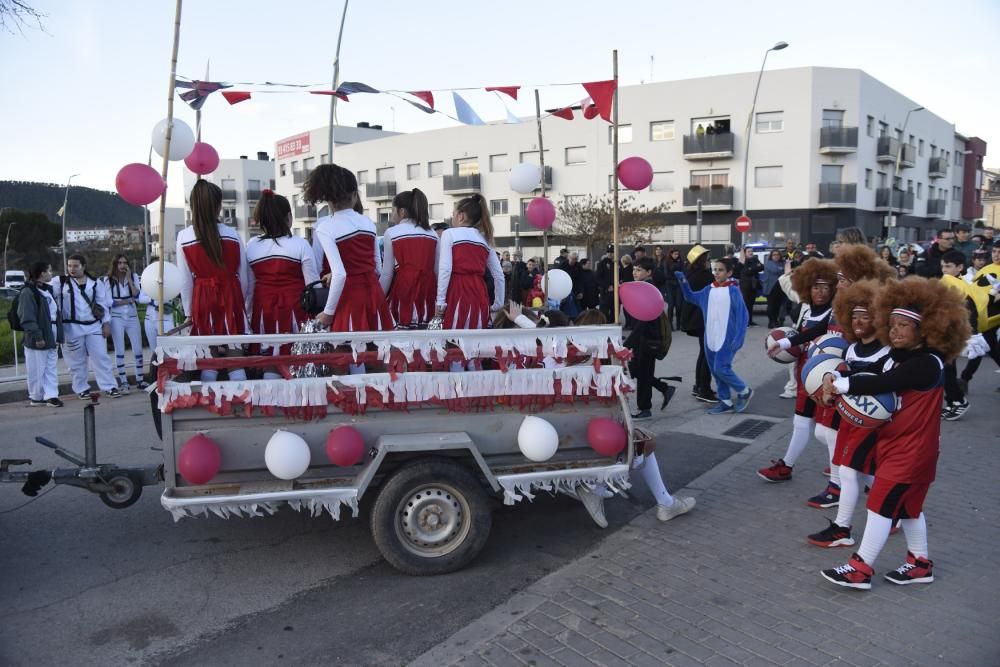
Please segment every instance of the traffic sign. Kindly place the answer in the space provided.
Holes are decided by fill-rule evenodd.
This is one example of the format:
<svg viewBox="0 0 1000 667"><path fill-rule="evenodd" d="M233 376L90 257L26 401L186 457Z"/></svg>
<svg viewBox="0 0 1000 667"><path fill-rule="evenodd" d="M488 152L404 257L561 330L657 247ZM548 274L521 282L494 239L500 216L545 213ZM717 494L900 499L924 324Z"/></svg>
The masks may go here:
<svg viewBox="0 0 1000 667"><path fill-rule="evenodd" d="M736 230L742 233L750 231L751 227L751 218L746 215L742 215L737 218L735 222Z"/></svg>

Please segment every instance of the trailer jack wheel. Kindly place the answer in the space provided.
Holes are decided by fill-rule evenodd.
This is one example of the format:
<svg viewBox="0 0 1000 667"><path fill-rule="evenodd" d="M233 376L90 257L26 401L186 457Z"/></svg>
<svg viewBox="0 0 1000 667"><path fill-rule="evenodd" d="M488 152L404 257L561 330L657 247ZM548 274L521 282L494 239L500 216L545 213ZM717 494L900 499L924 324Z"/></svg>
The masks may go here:
<svg viewBox="0 0 1000 667"><path fill-rule="evenodd" d="M142 491L142 482L130 473L118 473L105 480L112 490L108 492L99 493L100 500L113 509L123 509L131 506L140 498Z"/></svg>

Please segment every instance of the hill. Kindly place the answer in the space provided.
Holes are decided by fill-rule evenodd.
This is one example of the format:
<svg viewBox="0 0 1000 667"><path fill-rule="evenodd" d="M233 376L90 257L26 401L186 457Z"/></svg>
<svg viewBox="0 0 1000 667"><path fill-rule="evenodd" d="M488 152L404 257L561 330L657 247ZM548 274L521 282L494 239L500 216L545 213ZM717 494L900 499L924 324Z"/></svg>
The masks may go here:
<svg viewBox="0 0 1000 667"><path fill-rule="evenodd" d="M115 193L84 187L71 186L69 194L68 214L66 223L68 228L91 228L141 226L144 216L142 208L127 203ZM12 208L43 213L52 221L60 221L59 210L62 206L65 193L65 186L53 184L15 181L0 181L0 208Z"/></svg>

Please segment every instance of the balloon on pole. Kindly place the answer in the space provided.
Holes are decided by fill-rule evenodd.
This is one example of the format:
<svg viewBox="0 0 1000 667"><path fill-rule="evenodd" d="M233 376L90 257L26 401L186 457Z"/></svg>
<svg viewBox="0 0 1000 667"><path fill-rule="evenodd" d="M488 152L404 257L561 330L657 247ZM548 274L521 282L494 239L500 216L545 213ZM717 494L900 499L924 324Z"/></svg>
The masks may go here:
<svg viewBox="0 0 1000 667"><path fill-rule="evenodd" d="M525 210L525 215L529 224L538 229L542 230L546 230L552 227L556 217L556 210L554 204L548 199L544 197L535 197L528 205Z"/></svg>
<svg viewBox="0 0 1000 667"><path fill-rule="evenodd" d="M117 174L115 183L117 192L124 200L133 205L142 206L152 203L165 192L165 184L160 174L149 165L138 163L132 163L123 167Z"/></svg>
<svg viewBox="0 0 1000 667"><path fill-rule="evenodd" d="M184 160L185 164L189 170L198 175L205 175L211 173L217 169L220 162L219 156L215 148L208 143L200 142L196 142L192 151Z"/></svg>
<svg viewBox="0 0 1000 667"><path fill-rule="evenodd" d="M509 173L509 184L512 190L522 194L527 194L533 192L539 185L541 181L541 170L539 166L533 163L527 162L522 162L512 168Z"/></svg>
<svg viewBox="0 0 1000 667"><path fill-rule="evenodd" d="M163 284L162 298L166 303L180 294L182 287L182 275L179 268L171 262L165 262L163 269ZM145 268L140 279L140 286L144 293L154 298L160 298L160 271L159 262L154 262Z"/></svg>
<svg viewBox="0 0 1000 667"><path fill-rule="evenodd" d="M188 156L192 151L196 142L194 133L190 127L184 122L174 118L168 159L172 161L182 160ZM152 148L159 156L164 157L168 119L163 119L156 124L153 129L151 139Z"/></svg>
<svg viewBox="0 0 1000 667"><path fill-rule="evenodd" d="M637 191L644 189L650 185L653 179L653 170L649 162L640 157L630 157L621 161L618 165L617 171L619 180L626 189Z"/></svg>
<svg viewBox="0 0 1000 667"><path fill-rule="evenodd" d="M561 269L553 269L548 272L548 298L557 301L561 301L570 295L572 291L572 280L568 273Z"/></svg>

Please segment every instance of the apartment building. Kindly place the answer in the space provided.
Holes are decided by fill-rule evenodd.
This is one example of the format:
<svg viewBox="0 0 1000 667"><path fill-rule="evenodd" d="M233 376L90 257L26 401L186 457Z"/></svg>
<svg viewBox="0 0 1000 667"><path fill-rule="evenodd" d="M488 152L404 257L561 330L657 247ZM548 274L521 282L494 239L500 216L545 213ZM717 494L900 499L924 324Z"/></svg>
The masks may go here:
<svg viewBox="0 0 1000 667"><path fill-rule="evenodd" d="M235 228L245 243L251 236L257 233L252 217L252 212L261 195L262 189L275 189L275 162L269 158L268 152L257 152L256 159L251 159L247 156L241 156L237 159L222 159L215 171L203 177L221 188L223 201L221 218L224 223ZM184 171L185 222L190 225L191 215L189 199L191 189L199 177L188 170Z"/></svg>
<svg viewBox="0 0 1000 667"><path fill-rule="evenodd" d="M165 261L176 262L176 241L178 233L185 227L186 214L185 208L177 207L166 207L164 216L165 224L161 224L159 207L153 207L149 209L150 215L150 256L162 257Z"/></svg>

